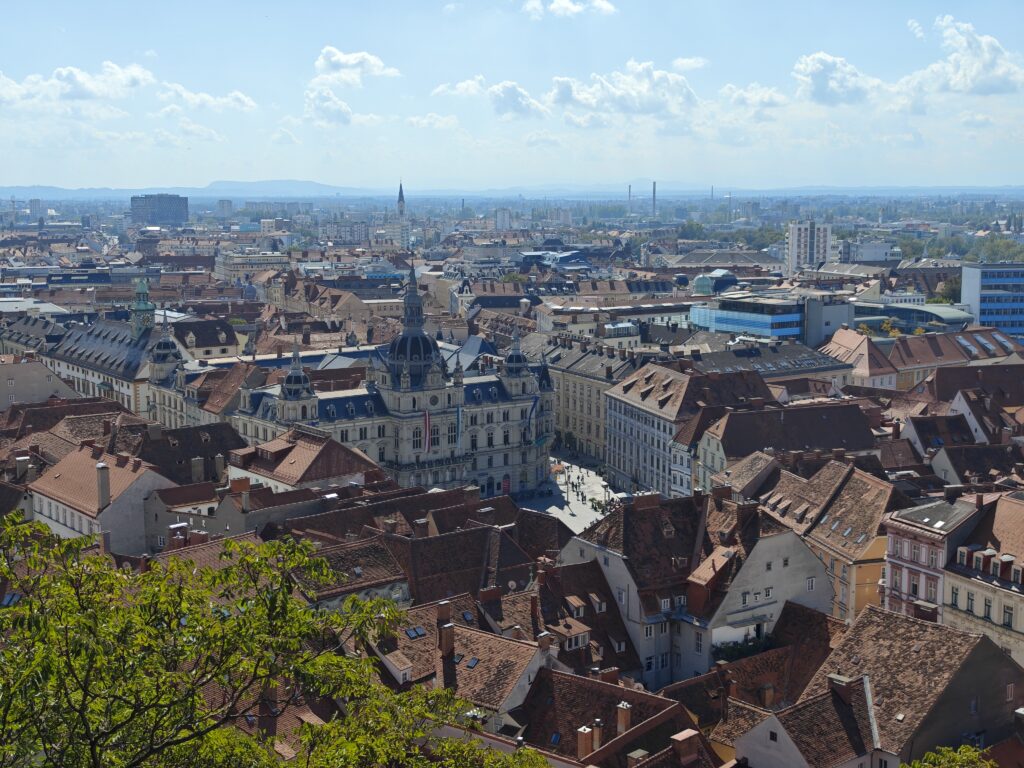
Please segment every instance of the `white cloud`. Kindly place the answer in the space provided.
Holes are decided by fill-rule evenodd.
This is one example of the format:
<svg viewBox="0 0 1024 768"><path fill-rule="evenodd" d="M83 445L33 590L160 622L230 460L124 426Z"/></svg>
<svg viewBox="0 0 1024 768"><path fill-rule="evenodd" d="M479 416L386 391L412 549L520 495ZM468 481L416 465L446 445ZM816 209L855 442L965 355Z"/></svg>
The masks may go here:
<svg viewBox="0 0 1024 768"><path fill-rule="evenodd" d="M352 120L353 111L347 103L336 95L331 88L324 86L311 86L305 92L305 113L322 127L331 124L349 125Z"/></svg>
<svg viewBox="0 0 1024 768"><path fill-rule="evenodd" d="M735 106L749 108L757 110L768 109L784 106L789 100L774 87L763 86L755 82L741 88L732 84L725 85L720 91L720 95L729 103Z"/></svg>
<svg viewBox="0 0 1024 768"><path fill-rule="evenodd" d="M458 127L459 123L458 118L454 115L441 115L432 112L422 116L409 116L406 121L410 126L418 128L425 128L443 130L450 130Z"/></svg>
<svg viewBox="0 0 1024 768"><path fill-rule="evenodd" d="M147 49L143 55L147 58L157 58L159 53L154 49Z"/></svg>
<svg viewBox="0 0 1024 768"><path fill-rule="evenodd" d="M165 101L178 100L190 108L207 108L215 110L235 109L243 111L250 111L256 108L256 103L252 98L237 90L232 91L224 96L214 96L208 93L191 91L179 83L165 82L163 86L167 89L159 94L159 98Z"/></svg>
<svg viewBox="0 0 1024 768"><path fill-rule="evenodd" d="M566 77L555 77L548 98L552 103L566 107L579 107L595 113L638 115L642 114L674 118L687 114L698 99L683 74L657 69L653 63L629 60L624 71L616 71L606 74L592 74L589 83Z"/></svg>
<svg viewBox="0 0 1024 768"><path fill-rule="evenodd" d="M53 78L61 87L60 97L71 99L114 99L125 98L132 90L154 83L155 79L150 71L137 64L130 64L123 67L106 60L101 66L101 70L94 74L72 66L57 68L53 74Z"/></svg>
<svg viewBox="0 0 1024 768"><path fill-rule="evenodd" d="M83 119L99 120L123 117L129 114L112 103L127 99L140 90L154 83L155 79L151 72L138 64L122 66L106 61L97 72L89 72L73 66L58 67L50 75L30 74L19 82L0 73L0 104L24 111L50 115L73 115Z"/></svg>
<svg viewBox="0 0 1024 768"><path fill-rule="evenodd" d="M451 96L472 97L487 96L497 114L503 118L526 117L540 117L549 113L546 106L531 96L527 91L514 81L506 81L489 86L482 75L478 75L456 83L442 83L432 90L432 96Z"/></svg>
<svg viewBox="0 0 1024 768"><path fill-rule="evenodd" d="M224 137L215 130L206 126L196 123L187 117L183 117L179 120L178 127L182 136L200 140L220 142L224 141Z"/></svg>
<svg viewBox="0 0 1024 768"><path fill-rule="evenodd" d="M862 73L844 58L820 51L812 54L801 56L795 64L792 74L799 82L798 95L815 102L828 105L848 104L864 101L872 91L881 85L881 81Z"/></svg>
<svg viewBox="0 0 1024 768"><path fill-rule="evenodd" d="M690 71L703 68L707 66L709 62L705 57L680 57L673 60L672 65L673 69L681 72Z"/></svg>
<svg viewBox="0 0 1024 768"><path fill-rule="evenodd" d="M451 15L457 11L462 7L461 3L454 2L450 2L442 6L442 12L447 15Z"/></svg>
<svg viewBox="0 0 1024 768"><path fill-rule="evenodd" d="M373 54L363 51L348 53L341 51L333 46L324 46L314 64L317 75L313 80L321 84L361 87L364 77L400 77L399 69L385 65L381 58Z"/></svg>
<svg viewBox="0 0 1024 768"><path fill-rule="evenodd" d="M481 75L476 75L475 77L455 83L454 85L450 83L443 83L434 88L431 95L477 96L483 94L485 90L485 78Z"/></svg>
<svg viewBox="0 0 1024 768"><path fill-rule="evenodd" d="M934 28L942 35L942 46L947 52L947 57L903 79L900 84L909 89L923 88L963 94L980 95L1006 94L1020 91L1024 85L1024 70L1016 57L1011 56L995 37L978 33L970 23L956 21L951 15L937 17Z"/></svg>
<svg viewBox="0 0 1024 768"><path fill-rule="evenodd" d="M563 117L566 123L571 126L585 129L606 127L610 122L607 116L591 112L582 114L577 114L566 111Z"/></svg>
<svg viewBox="0 0 1024 768"><path fill-rule="evenodd" d="M504 81L488 88L487 93L495 112L502 117L538 117L546 115L548 111L541 103L531 97L529 93L514 81Z"/></svg>
<svg viewBox="0 0 1024 768"><path fill-rule="evenodd" d="M984 114L965 111L960 114L959 120L961 124L970 128L984 128L993 125L994 121L991 116Z"/></svg>
<svg viewBox="0 0 1024 768"><path fill-rule="evenodd" d="M908 29L914 37L920 40L925 38L925 33L920 23L915 19L912 18L907 21L907 27Z"/></svg>
<svg viewBox="0 0 1024 768"><path fill-rule="evenodd" d="M284 146L301 144L301 141L297 138L293 132L283 127L279 127L271 136L271 141L275 144Z"/></svg>
<svg viewBox="0 0 1024 768"><path fill-rule="evenodd" d="M568 18L576 17L587 11L601 15L610 15L617 12L616 6L609 0L549 0L546 5L544 0L525 0L520 9L532 19L538 20L544 17L546 13L559 17Z"/></svg>

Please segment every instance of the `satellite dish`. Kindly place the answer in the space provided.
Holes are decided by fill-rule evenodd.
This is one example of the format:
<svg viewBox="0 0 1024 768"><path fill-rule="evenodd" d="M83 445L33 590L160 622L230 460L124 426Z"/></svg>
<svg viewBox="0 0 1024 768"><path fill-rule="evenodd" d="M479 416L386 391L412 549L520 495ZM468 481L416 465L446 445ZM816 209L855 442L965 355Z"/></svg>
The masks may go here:
<svg viewBox="0 0 1024 768"><path fill-rule="evenodd" d="M517 584L515 580L510 580L508 583L508 587L510 591L515 591L517 588Z"/></svg>

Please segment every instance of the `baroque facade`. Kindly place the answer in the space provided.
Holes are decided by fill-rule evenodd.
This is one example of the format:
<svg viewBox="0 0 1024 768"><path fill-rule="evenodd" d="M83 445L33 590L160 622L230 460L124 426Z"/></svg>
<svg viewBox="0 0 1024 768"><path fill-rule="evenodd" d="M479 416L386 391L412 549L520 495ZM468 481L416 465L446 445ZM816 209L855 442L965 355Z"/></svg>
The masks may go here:
<svg viewBox="0 0 1024 768"><path fill-rule="evenodd" d="M413 273L404 300L403 332L388 345L377 349L368 363L367 381L360 387L335 391L315 391L296 351L283 383L257 388L241 387L239 405L231 421L250 443L271 439L299 423L319 428L342 443L360 449L402 485L452 488L476 483L484 496L533 491L548 478L550 444L554 429L553 390L546 365L530 366L516 340L501 364L473 375L465 372L457 361L450 372L435 339L425 332L422 299Z"/></svg>

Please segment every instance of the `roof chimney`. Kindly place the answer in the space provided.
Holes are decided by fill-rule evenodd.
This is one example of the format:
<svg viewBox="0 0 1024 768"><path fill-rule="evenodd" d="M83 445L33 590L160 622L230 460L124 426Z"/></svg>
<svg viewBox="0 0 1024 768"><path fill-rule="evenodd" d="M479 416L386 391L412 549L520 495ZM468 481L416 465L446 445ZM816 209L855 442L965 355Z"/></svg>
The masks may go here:
<svg viewBox="0 0 1024 768"><path fill-rule="evenodd" d="M583 760L585 757L593 752L593 732L591 728L587 726L581 726L577 731L577 755L579 760Z"/></svg>
<svg viewBox="0 0 1024 768"><path fill-rule="evenodd" d="M629 730L631 726L631 705L625 701L620 701L616 708L617 720L617 735L621 736Z"/></svg>
<svg viewBox="0 0 1024 768"><path fill-rule="evenodd" d="M438 647L443 657L449 658L454 654L454 639L455 625L450 622L444 624L439 628L438 639Z"/></svg>
<svg viewBox="0 0 1024 768"><path fill-rule="evenodd" d="M101 513L111 502L110 493L110 486L109 467L103 462L96 463L97 481L97 495L98 509Z"/></svg>
<svg viewBox="0 0 1024 768"><path fill-rule="evenodd" d="M691 761L689 760L699 754L700 742L699 733L693 729L687 729L676 734L671 737L672 746L678 763L684 765Z"/></svg>
<svg viewBox="0 0 1024 768"><path fill-rule="evenodd" d="M852 686L852 679L835 673L829 673L827 677L830 690L834 691L848 706L851 702Z"/></svg>
<svg viewBox="0 0 1024 768"><path fill-rule="evenodd" d="M592 730L592 750L595 751L601 748L603 729L603 722L600 718L594 720Z"/></svg>
<svg viewBox="0 0 1024 768"><path fill-rule="evenodd" d="M452 609L450 601L444 600L437 603L437 623L442 626L451 623L452 615Z"/></svg>
<svg viewBox="0 0 1024 768"><path fill-rule="evenodd" d="M205 473L204 458L199 456L197 456L192 458L190 463L191 469L191 478L193 483L199 483L203 482Z"/></svg>

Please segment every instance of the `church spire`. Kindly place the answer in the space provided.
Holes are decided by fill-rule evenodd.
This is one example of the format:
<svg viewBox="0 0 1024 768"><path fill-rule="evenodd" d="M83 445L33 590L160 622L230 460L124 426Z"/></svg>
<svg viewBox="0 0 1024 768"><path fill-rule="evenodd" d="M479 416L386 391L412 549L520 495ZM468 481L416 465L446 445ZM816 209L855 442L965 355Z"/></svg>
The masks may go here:
<svg viewBox="0 0 1024 768"><path fill-rule="evenodd" d="M424 322L422 299L419 293L414 266L410 268L409 279L404 300L404 320L403 324L406 331L413 330L422 330Z"/></svg>
<svg viewBox="0 0 1024 768"><path fill-rule="evenodd" d="M403 186L401 180L400 182L397 205L398 213L400 218L404 218L405 214L405 202L404 191Z"/></svg>

